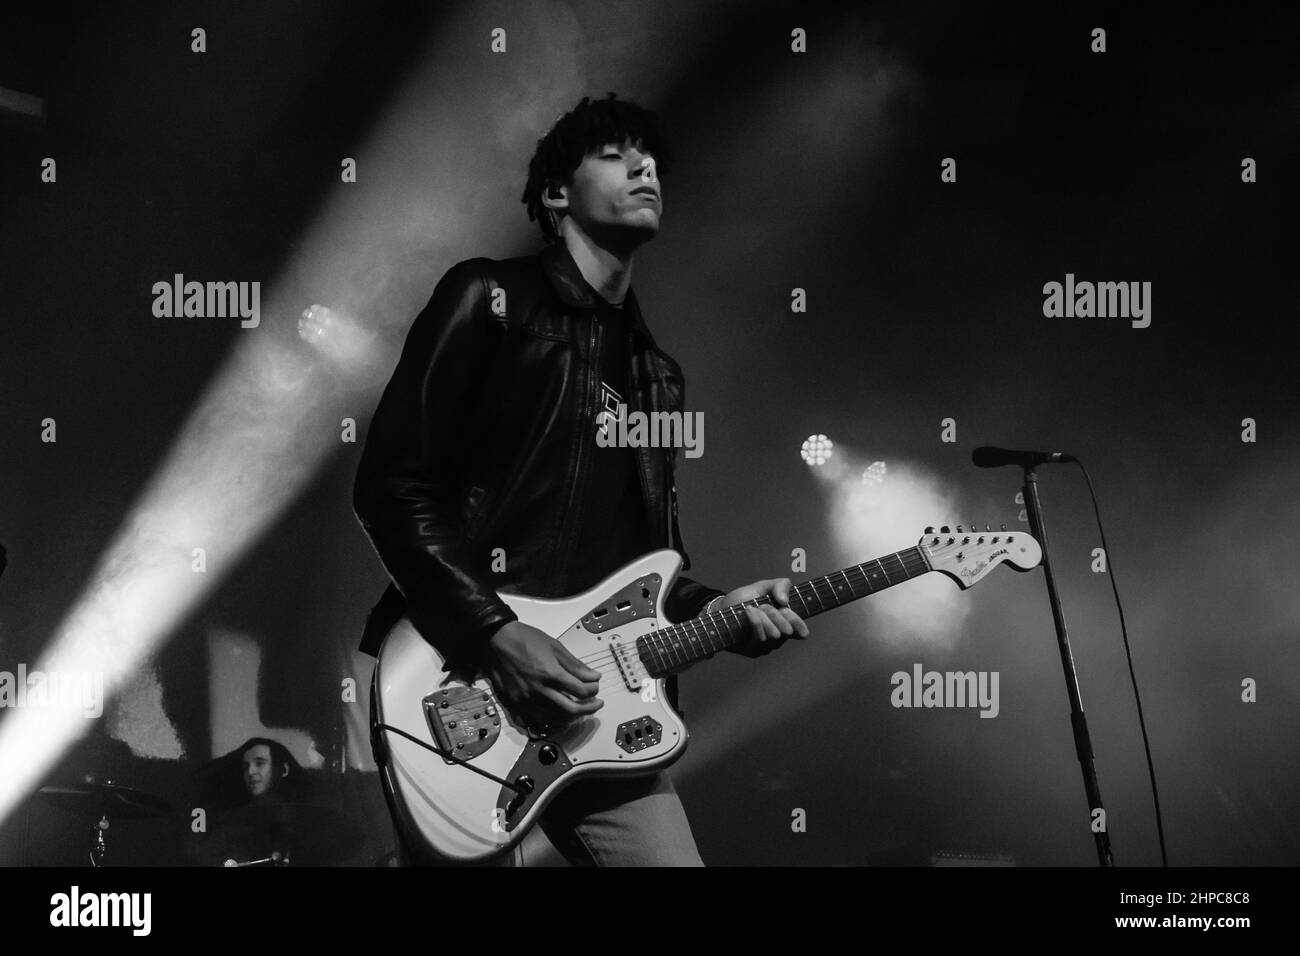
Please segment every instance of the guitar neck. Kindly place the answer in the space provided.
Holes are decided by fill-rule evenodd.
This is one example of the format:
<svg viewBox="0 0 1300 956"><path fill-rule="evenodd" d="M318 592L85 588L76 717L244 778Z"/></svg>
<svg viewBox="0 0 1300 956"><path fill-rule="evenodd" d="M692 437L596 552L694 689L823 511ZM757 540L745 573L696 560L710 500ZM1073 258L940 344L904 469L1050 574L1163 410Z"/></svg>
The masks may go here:
<svg viewBox="0 0 1300 956"><path fill-rule="evenodd" d="M743 607L773 603L768 595L761 598L730 606L685 622L649 632L637 640L637 648L643 663L651 676L659 678L742 642L751 628ZM806 619L930 572L931 565L919 547L913 547L792 586L790 593L790 606L801 618Z"/></svg>

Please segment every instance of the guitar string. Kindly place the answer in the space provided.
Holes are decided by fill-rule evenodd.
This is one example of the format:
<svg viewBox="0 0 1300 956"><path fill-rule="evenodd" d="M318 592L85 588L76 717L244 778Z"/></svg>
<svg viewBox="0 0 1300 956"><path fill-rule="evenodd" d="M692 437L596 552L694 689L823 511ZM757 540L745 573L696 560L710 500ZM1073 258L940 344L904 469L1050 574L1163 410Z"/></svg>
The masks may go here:
<svg viewBox="0 0 1300 956"><path fill-rule="evenodd" d="M842 606L835 593L837 585L833 579L836 574L843 576L854 600L877 593L885 588L872 588L865 568L874 563L885 576L888 588L898 582L892 582L883 562L892 558L900 565L904 575L903 581L910 580L931 570L926 561L918 561L921 549L915 548L838 571L832 574L804 582L792 588L807 610L809 602L800 589L808 589L820 606L818 613L828 609L817 590L819 586L831 588L830 598L837 600L833 607ZM685 657L683 647L692 652L698 652L699 629L711 637L716 636L716 631L709 630L716 620L722 623L724 631L742 624L751 624L746 614L743 619L736 615L736 608L757 607L761 604L771 605L770 597L765 596L725 607L702 618L697 618L661 629L653 629L640 637L664 635L676 630L680 633L664 639L672 642L652 649L661 658L667 657L672 666L672 650ZM604 686L606 677L619 677L620 671L612 649L603 649L576 659L583 664L601 672L600 686ZM868 589L866 594L858 595L847 575L850 570L863 578L862 584ZM637 654L638 661L642 660L639 648Z"/></svg>
<svg viewBox="0 0 1300 956"><path fill-rule="evenodd" d="M738 609L772 604L769 596L724 607L702 618L697 618L661 629L653 629L640 637L667 635L674 630L678 633L664 639L671 643L650 648L671 666L672 650L685 657L683 650L698 652L698 631L702 630L711 637L717 636L716 625L720 623L724 632L738 626L752 624L747 615L739 616ZM601 689L626 682L612 649L607 647L579 658L579 662L601 673L596 684ZM820 606L819 612L828 609L817 589L824 586L831 589L830 597L837 601L832 607L843 606L836 596L832 574L797 585L792 589L807 610L810 602L800 589L808 589ZM903 580L909 580L931 569L922 562L917 566L916 555L908 555L906 559L896 554L905 576ZM853 600L873 594L885 588L871 588L863 564L851 569L863 577L863 585L867 587L867 594L858 595L847 575L847 568L835 573L844 576ZM876 560L890 587L894 584L883 564ZM637 655L638 662L644 661L638 648ZM789 639L788 635L778 639Z"/></svg>
<svg viewBox="0 0 1300 956"><path fill-rule="evenodd" d="M698 631L702 629L708 634L708 628L716 620L721 621L724 627L751 623L746 615L742 620L732 610L741 607L758 607L760 603L770 604L770 600L764 598L743 602L737 605L729 605L703 618L695 618L667 628L651 630L644 637L651 635L661 635L675 629L679 631L687 647L692 649L695 645L694 641L699 639ZM835 586L832 582L833 575L831 575L795 586L795 588L812 587L811 595L822 605L821 611L827 609L825 603L817 592L817 586L828 587L832 589L831 597L835 597L834 592ZM602 650L577 659L588 666L596 665L597 670L607 659L615 664L612 651ZM908 565L908 561L899 560L907 577L903 580L909 580L930 569L918 566L914 572ZM672 656L667 653L667 647L678 648L682 646L675 635L666 639L673 642L657 649L661 656ZM853 595L852 600L876 593L884 588L870 590L864 595L857 595L851 582L848 582L850 591ZM803 594L798 594L806 609L810 604ZM863 574L865 586L870 587L860 566L854 569ZM911 563L915 565L915 559L909 556ZM844 574L848 568L835 574ZM885 572L887 581L889 572ZM731 615L724 619L723 615ZM842 606L838 602L835 606Z"/></svg>
<svg viewBox="0 0 1300 956"><path fill-rule="evenodd" d="M771 603L766 597L725 607L703 618L698 618L662 629L654 629L641 636L662 635L673 629L680 629L682 638L669 638L673 643L652 648L661 659L668 658L667 663L672 664L669 647L684 655L682 650L697 650L698 646L687 635L690 631L702 628L708 633L708 626L716 619L723 622L724 627L733 627L738 625L751 623L746 615L742 620L737 616L734 609L744 607L756 607L761 603ZM601 676L596 683L602 691L608 687L616 687L626 682L612 649L602 649L577 659L589 667L600 672ZM821 610L827 609L814 588L812 595L823 605ZM875 593L883 588L870 591L865 595L854 595L853 599ZM835 587L827 577L823 586ZM801 602L807 607L809 602L800 594ZM638 648L637 657L638 661L644 661ZM904 570L910 573L911 569L905 565ZM782 636L781 640L790 639L790 636ZM908 580L914 575L909 573ZM686 624L693 624L690 629ZM853 592L852 584L849 591ZM684 637L685 643L681 642Z"/></svg>
<svg viewBox="0 0 1300 956"><path fill-rule="evenodd" d="M707 628L719 620L725 629L750 622L747 615L742 619L736 615L736 608L757 607L761 604L771 604L770 598L766 596L734 605L729 605L702 618L697 618L661 629L653 629L640 637L660 636L676 629L687 642L683 645L674 635L672 644L652 648L661 658L670 657L669 647L681 654L684 647L689 650L697 650L699 646L694 643L699 635L689 636L691 632L702 629L711 636L717 636ZM599 688L616 687L625 681L612 649L605 648L577 659L602 674L596 683ZM833 574L797 585L794 588L806 610L809 605L806 597L797 591L801 588L811 588L811 594L821 606L817 613L829 609L816 590L818 586L832 588L831 597L835 599ZM903 580L909 580L931 570L926 566L916 567L915 555L908 555L906 560L895 554L906 576ZM848 568L836 573L844 575L852 595L851 600L871 595L886 588L871 588L866 578L865 564L852 568L864 578L863 584L869 587L866 594L858 596L847 576ZM899 582L889 581L888 573L881 564L881 571L885 573L888 588ZM832 607L842 606L845 602L837 601ZM639 648L637 654L638 661L643 660ZM791 639L782 635L781 640Z"/></svg>
<svg viewBox="0 0 1300 956"><path fill-rule="evenodd" d="M611 683L618 684L621 679L621 673L613 649L603 649L580 658L581 662L602 674L600 681L603 687L605 677L612 676L619 678ZM698 646L688 638L669 638L673 643L651 648L662 658L667 658L666 664L673 664L670 648L685 657L684 651L697 651ZM707 621L726 613L733 607L738 607L742 605L733 605L712 614ZM645 636L665 634L669 629L650 630ZM741 619L735 619L726 622L730 627L742 623ZM727 648L724 645L709 653L716 653ZM645 660L638 649L637 654L638 661ZM781 639L790 639L793 635L783 635ZM745 616L743 623L750 624L749 619ZM756 606L748 603L743 606ZM683 628L683 635L688 632ZM717 636L715 631L711 636Z"/></svg>
<svg viewBox="0 0 1300 956"><path fill-rule="evenodd" d="M581 662L601 673L596 685L601 688L620 685L625 681L612 649L605 648L580 658ZM711 621L715 618L722 619L727 624L733 626L741 622L731 609L745 606L754 607L759 603L756 599L752 602L744 602L740 605L730 605L702 619L698 618L692 621ZM681 654L683 647L690 650L695 647L689 643L677 643L655 648L661 658L672 656L666 652L669 645ZM667 632L670 628L652 630L641 636L658 635ZM682 628L686 634L685 624L670 626L674 628ZM731 620L723 619L723 614L730 614ZM643 660L638 649L637 657L639 661ZM750 623L746 616L744 623ZM670 658L666 663L673 664ZM790 639L789 635L782 639Z"/></svg>
<svg viewBox="0 0 1300 956"><path fill-rule="evenodd" d="M885 588L872 588L866 568L874 563L884 575L889 587L901 582L893 582L883 562L893 559L900 566L904 574L903 581L910 580L931 569L920 557L920 549L915 547L883 557L841 569L828 575L806 581L791 587L807 609L809 601L801 591L809 590L820 606L818 613L829 608L818 592L818 587L831 589L830 597L837 600L833 606L843 606L836 596L836 575L843 576L854 600L876 593ZM652 630L646 634L664 634L675 629L679 630L689 646L693 646L690 632L704 627L703 622L721 621L724 626L734 626L743 623L749 624L747 614L743 621L735 615L735 609L745 607L757 607L761 604L772 604L769 596L725 606L703 618L698 617L666 628ZM604 649L577 659L582 663L612 661L613 653ZM850 571L862 577L862 584L867 590L867 594L859 595L848 577ZM673 643L672 648L681 646Z"/></svg>
<svg viewBox="0 0 1300 956"><path fill-rule="evenodd" d="M602 674L596 683L601 691L609 687L617 687L626 683L612 649L603 649L578 659ZM705 621L726 614L734 608L745 606L757 606L758 601L744 602L740 605L731 605L711 614ZM646 636L664 633L668 628L648 631ZM661 658L665 656L665 648L656 648ZM680 654L683 645L673 644ZM731 620L729 624L736 625L740 620ZM642 660L639 650L637 660ZM749 623L747 616L743 623ZM683 625L674 625L671 627L683 627ZM782 639L791 639L787 636ZM684 645L689 648L691 644Z"/></svg>

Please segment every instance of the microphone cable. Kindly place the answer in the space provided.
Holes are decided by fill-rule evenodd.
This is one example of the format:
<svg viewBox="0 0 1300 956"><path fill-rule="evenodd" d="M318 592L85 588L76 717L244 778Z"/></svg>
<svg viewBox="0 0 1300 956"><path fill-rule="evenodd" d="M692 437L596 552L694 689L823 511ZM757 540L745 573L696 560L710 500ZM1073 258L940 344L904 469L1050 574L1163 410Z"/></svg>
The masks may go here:
<svg viewBox="0 0 1300 956"><path fill-rule="evenodd" d="M1122 602L1117 588L1111 551L1106 540L1104 528L1094 487L1086 468L1080 459L1074 458L1075 462L1083 473L1092 501L1104 553L1106 557L1107 573L1110 579L1121 626L1121 633L1138 715L1139 723L1151 785L1162 866L1168 868L1168 863L1158 789L1140 694L1134 668Z"/></svg>

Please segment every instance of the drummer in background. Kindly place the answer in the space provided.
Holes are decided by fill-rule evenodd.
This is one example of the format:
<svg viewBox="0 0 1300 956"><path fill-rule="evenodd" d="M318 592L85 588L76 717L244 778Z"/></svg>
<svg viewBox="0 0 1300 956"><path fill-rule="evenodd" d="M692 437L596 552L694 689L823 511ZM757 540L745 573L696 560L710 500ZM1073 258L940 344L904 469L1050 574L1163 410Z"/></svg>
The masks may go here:
<svg viewBox="0 0 1300 956"><path fill-rule="evenodd" d="M208 764L204 770L197 804L218 812L255 803L296 801L303 799L307 781L303 768L282 743L265 737L254 737Z"/></svg>
<svg viewBox="0 0 1300 956"><path fill-rule="evenodd" d="M207 764L193 806L207 810L207 824L202 830L188 834L185 853L191 862L200 865L221 865L226 858L253 859L267 856L284 845L288 818L246 815L266 806L304 802L309 785L304 769L282 743L265 737L255 737Z"/></svg>
<svg viewBox="0 0 1300 956"><path fill-rule="evenodd" d="M241 771L244 788L250 800L257 800L273 795L277 799L288 800L298 795L303 781L302 768L284 745L271 739L256 737L249 740L239 749Z"/></svg>

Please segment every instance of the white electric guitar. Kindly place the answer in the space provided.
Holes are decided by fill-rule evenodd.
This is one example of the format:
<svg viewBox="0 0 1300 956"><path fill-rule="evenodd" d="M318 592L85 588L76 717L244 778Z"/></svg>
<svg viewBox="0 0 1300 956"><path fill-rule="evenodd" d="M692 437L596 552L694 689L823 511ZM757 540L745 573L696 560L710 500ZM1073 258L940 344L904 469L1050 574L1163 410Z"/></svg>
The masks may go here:
<svg viewBox="0 0 1300 956"><path fill-rule="evenodd" d="M686 726L664 697L663 678L742 640L750 629L742 607L732 606L676 625L665 620L663 602L682 565L678 552L661 549L634 560L583 594L554 601L501 592L521 621L556 638L583 663L600 672L601 710L555 729L531 728L515 720L498 702L491 683L481 676L444 672L444 659L404 617L385 638L374 675L371 730L384 784L405 838L420 842L433 857L450 862L479 862L514 847L560 790L580 776L651 774L681 757L689 737ZM966 590L1004 561L1020 572L1036 567L1042 558L1039 543L1025 531L960 530L929 529L916 546L791 587L790 607L805 619L935 570L950 576Z"/></svg>

